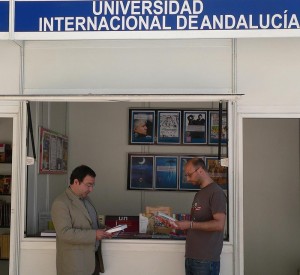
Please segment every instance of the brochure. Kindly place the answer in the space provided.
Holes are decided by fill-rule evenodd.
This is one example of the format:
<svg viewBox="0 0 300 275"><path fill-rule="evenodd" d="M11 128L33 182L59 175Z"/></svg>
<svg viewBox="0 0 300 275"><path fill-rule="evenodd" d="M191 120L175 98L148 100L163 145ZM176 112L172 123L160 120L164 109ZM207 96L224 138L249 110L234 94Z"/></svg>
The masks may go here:
<svg viewBox="0 0 300 275"><path fill-rule="evenodd" d="M56 236L56 232L53 230L46 230L41 232L41 236L48 237L55 237Z"/></svg>
<svg viewBox="0 0 300 275"><path fill-rule="evenodd" d="M155 217L161 222L165 225L169 227L173 226L176 227L177 227L176 222L175 224L176 219L162 212L159 211L157 212Z"/></svg>
<svg viewBox="0 0 300 275"><path fill-rule="evenodd" d="M107 230L106 231L106 232L111 233L113 233L121 231L127 228L127 224L121 224L119 225L118 225L114 227Z"/></svg>

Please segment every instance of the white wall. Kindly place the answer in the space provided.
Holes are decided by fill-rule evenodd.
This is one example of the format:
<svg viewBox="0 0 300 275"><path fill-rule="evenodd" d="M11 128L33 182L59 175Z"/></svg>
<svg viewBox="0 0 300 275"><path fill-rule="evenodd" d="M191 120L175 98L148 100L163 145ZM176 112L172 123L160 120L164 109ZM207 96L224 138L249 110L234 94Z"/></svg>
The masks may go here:
<svg viewBox="0 0 300 275"><path fill-rule="evenodd" d="M297 109L300 113L300 95L299 91L300 83L299 75L300 65L300 57L299 53L300 43L300 38L271 38L267 39L237 39L237 92L245 94L239 102L239 108L250 107L261 107L265 109L273 109L278 110L289 107L291 112Z"/></svg>
<svg viewBox="0 0 300 275"><path fill-rule="evenodd" d="M141 93L145 90L158 90L171 89L170 93L174 93L176 89L196 89L199 93L202 89L215 91L231 89L231 75L232 61L230 40L133 40L129 41L123 40L92 41L26 42L25 47L25 93L37 93L36 89L45 89L49 93L68 93L70 88L75 93L82 93L83 88L85 93L97 93L97 90L116 89L115 93L131 93L133 89L137 93Z"/></svg>
<svg viewBox="0 0 300 275"><path fill-rule="evenodd" d="M11 41L0 41L0 94L6 94L4 95L13 94L18 94L19 92L20 78L19 80L20 73L21 55L20 46L15 43Z"/></svg>

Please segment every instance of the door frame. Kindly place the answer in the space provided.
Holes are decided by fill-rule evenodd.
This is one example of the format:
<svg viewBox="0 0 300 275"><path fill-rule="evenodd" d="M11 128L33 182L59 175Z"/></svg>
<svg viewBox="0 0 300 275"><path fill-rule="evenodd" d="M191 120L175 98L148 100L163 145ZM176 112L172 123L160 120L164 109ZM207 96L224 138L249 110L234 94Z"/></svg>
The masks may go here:
<svg viewBox="0 0 300 275"><path fill-rule="evenodd" d="M12 147L12 169L11 173L12 177L11 194L11 199L10 240L9 272L9 274L19 274L19 262L18 260L20 252L20 240L19 223L21 219L21 214L20 195L20 188L17 188L17 183L20 182L22 171L21 173L22 166L18 165L20 163L21 149L21 140L16 133L20 133L22 126L20 122L20 111L21 103L12 103L6 102L1 104L0 109L0 118L9 118L13 120Z"/></svg>
<svg viewBox="0 0 300 275"><path fill-rule="evenodd" d="M243 208L244 203L243 196L244 198L244 193L243 185L244 187L243 174L243 165L244 161L243 152L243 125L244 119L254 118L256 119L277 118L284 119L284 118L288 119L293 118L300 119L300 107L296 106L292 107L289 106L285 107L270 107L260 106L250 107L240 106L237 110L237 119L236 123L237 135L237 142L234 153L236 154L235 161L236 159L235 167L237 172L234 176L235 178L234 182L236 183L234 190L234 195L236 199L234 202L234 215L238 224L234 227L238 229L234 237L236 238L233 243L236 243L234 254L236 256L235 267L235 274L244 274L244 206Z"/></svg>

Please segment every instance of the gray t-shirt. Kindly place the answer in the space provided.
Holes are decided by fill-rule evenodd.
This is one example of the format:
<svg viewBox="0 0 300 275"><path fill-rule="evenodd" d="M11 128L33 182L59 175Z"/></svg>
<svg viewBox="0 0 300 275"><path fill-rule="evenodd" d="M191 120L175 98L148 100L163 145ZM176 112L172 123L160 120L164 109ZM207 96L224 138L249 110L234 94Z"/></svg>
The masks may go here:
<svg viewBox="0 0 300 275"><path fill-rule="evenodd" d="M219 261L223 245L223 232L213 232L189 229L187 232L186 247L186 253L185 257L195 259L202 260ZM218 213L226 213L226 204L227 200L223 190L216 183L212 183L207 186L196 193L192 206L191 213L191 220L198 222L208 221L213 219L213 214Z"/></svg>

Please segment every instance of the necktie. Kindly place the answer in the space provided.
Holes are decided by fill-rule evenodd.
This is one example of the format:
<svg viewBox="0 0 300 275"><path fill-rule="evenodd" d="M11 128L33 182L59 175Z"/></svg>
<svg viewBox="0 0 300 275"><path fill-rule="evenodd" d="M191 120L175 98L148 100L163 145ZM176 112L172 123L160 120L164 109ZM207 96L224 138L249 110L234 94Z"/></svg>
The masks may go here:
<svg viewBox="0 0 300 275"><path fill-rule="evenodd" d="M92 228L96 230L98 229L98 224L97 215L96 211L94 207L90 202L90 201L86 199L82 199L84 205L87 210L92 221ZM97 240L95 244L95 251L97 251L99 246L99 240Z"/></svg>

